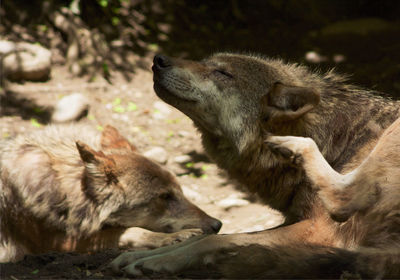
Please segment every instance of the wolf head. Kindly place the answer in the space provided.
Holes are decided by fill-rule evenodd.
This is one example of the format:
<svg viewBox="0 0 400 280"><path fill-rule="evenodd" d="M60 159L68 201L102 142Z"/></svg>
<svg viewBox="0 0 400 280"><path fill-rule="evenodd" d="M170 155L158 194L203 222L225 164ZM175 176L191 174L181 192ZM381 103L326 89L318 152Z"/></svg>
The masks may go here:
<svg viewBox="0 0 400 280"><path fill-rule="evenodd" d="M221 222L209 216L186 199L174 176L169 172L156 163L138 153L135 147L119 134L115 128L108 125L102 133L101 144L101 151L95 151L87 145L81 142L75 143L85 167L82 183L82 189L88 198L100 207L106 207L104 225L127 227L140 227L155 231L168 232L173 232L188 228L200 228L206 233L217 233L221 227Z"/></svg>
<svg viewBox="0 0 400 280"><path fill-rule="evenodd" d="M304 74L305 68L287 65L277 60L267 60L250 56L223 53L214 55L200 62L176 59L172 59L162 55L155 56L152 69L154 73L154 89L158 96L190 117L199 128L218 137L225 137L236 149L239 154L249 145L250 139L256 139L255 135L264 129L274 130L278 126L282 127L287 123L300 119L317 105L320 99L318 90L304 82L304 76L311 77L313 76Z"/></svg>

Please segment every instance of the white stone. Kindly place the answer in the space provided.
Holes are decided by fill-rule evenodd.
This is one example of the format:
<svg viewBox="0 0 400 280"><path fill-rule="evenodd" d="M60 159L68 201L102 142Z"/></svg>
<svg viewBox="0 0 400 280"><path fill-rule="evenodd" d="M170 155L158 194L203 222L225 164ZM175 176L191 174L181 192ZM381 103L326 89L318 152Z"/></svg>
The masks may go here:
<svg viewBox="0 0 400 280"><path fill-rule="evenodd" d="M318 53L313 51L310 51L305 54L305 60L308 62L317 64L318 63L325 62L329 59L325 56L323 56Z"/></svg>
<svg viewBox="0 0 400 280"><path fill-rule="evenodd" d="M190 135L190 133L189 132L184 130L180 130L179 132L178 130L178 135L182 137L186 137Z"/></svg>
<svg viewBox="0 0 400 280"><path fill-rule="evenodd" d="M0 54L4 55L1 60L0 63L2 73L1 74L9 78L17 80L43 80L49 77L51 70L51 51L37 44L32 44L23 42L15 43L10 41L0 40Z"/></svg>
<svg viewBox="0 0 400 280"><path fill-rule="evenodd" d="M191 157L188 155L179 155L181 156L177 156L174 158L174 162L179 163L183 163L191 161Z"/></svg>
<svg viewBox="0 0 400 280"><path fill-rule="evenodd" d="M73 93L73 94L63 97L56 105L53 112L52 117L52 122L60 123L73 121L78 119L89 107L89 103L87 98L83 94L79 93Z"/></svg>
<svg viewBox="0 0 400 280"><path fill-rule="evenodd" d="M244 199L239 198L234 196L230 196L217 202L216 205L217 205L225 209L225 210L235 207L245 206L249 204L249 201Z"/></svg>
<svg viewBox="0 0 400 280"><path fill-rule="evenodd" d="M193 202L199 202L204 200L203 196L196 191L195 191L190 188L186 186L182 186L182 190L184 194L187 198Z"/></svg>
<svg viewBox="0 0 400 280"><path fill-rule="evenodd" d="M164 164L166 163L168 159L168 155L165 149L161 147L154 147L150 149L143 153L143 155L159 163Z"/></svg>
<svg viewBox="0 0 400 280"><path fill-rule="evenodd" d="M0 54L4 54L8 53L12 51L16 48L16 44L15 43L10 41L0 40Z"/></svg>
<svg viewBox="0 0 400 280"><path fill-rule="evenodd" d="M335 54L333 57L333 61L336 63L341 63L345 61L346 61L346 57L344 55L340 54Z"/></svg>

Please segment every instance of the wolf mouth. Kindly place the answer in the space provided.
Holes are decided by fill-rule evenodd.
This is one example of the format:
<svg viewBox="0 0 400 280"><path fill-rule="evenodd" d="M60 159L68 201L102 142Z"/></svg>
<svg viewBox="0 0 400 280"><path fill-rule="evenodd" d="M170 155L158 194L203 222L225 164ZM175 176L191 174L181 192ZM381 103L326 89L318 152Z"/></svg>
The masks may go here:
<svg viewBox="0 0 400 280"><path fill-rule="evenodd" d="M172 91L168 88L161 82L157 79L156 78L156 74L154 74L154 78L153 79L154 83L153 87L157 96L164 100L164 101L168 103L176 101L180 101L192 103L198 102L196 100L184 97L180 96L182 95L178 95L173 91Z"/></svg>

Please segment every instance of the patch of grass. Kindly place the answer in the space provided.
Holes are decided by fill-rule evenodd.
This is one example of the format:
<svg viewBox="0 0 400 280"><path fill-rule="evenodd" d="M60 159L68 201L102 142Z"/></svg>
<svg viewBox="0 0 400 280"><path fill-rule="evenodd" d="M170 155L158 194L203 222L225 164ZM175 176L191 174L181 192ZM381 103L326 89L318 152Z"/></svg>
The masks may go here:
<svg viewBox="0 0 400 280"><path fill-rule="evenodd" d="M38 119L33 118L32 117L30 121L32 126L39 128L41 127L41 124L36 120Z"/></svg>

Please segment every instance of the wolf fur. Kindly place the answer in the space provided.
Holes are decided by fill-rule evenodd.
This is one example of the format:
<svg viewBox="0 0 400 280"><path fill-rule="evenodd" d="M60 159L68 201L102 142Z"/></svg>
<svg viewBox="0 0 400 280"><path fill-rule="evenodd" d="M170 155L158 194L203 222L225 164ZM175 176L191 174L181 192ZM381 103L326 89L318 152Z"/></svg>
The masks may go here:
<svg viewBox="0 0 400 280"><path fill-rule="evenodd" d="M173 243L204 232L217 232L222 225L219 221L210 217L187 200L173 175L156 163L142 156L115 128L108 126L101 133L90 127L81 125L51 126L43 130L1 142L0 151L0 262L20 260L25 254L34 254L52 251L79 251L84 252L114 247L155 247Z"/></svg>
<svg viewBox="0 0 400 280"><path fill-rule="evenodd" d="M288 161L265 141L271 136L299 136L312 138L320 152L332 168L343 174L350 172L361 164L376 145L382 134L400 115L400 103L377 95L373 92L347 83L345 78L331 71L324 74L312 72L305 67L294 64L287 64L280 60L237 54L219 53L199 62L175 59L159 55L154 58L154 88L158 96L190 117L201 133L203 145L209 156L232 177L260 196L266 204L282 212L286 219L282 226L261 232L211 236L200 239L191 239L177 246L161 248L144 253L125 253L112 262L113 269L135 275L150 271L184 275L203 267L209 268L201 271L205 278L213 265L220 269L223 277L269 277L273 278L292 277L340 277L345 271L370 277L400 277L400 231L400 213L398 199L389 199L380 206L376 201L382 199L384 192L373 192L370 200L349 212L350 218L335 215L310 181L301 165ZM382 182L389 198L392 192L397 198L400 187ZM388 165L395 164L385 159Z"/></svg>
<svg viewBox="0 0 400 280"><path fill-rule="evenodd" d="M302 166L313 188L318 192L318 197L333 220L342 222L340 229L346 231L346 221L352 218L352 223L357 227L357 231L352 233L353 243L346 246L332 247L305 244L289 244L271 249L255 245L243 247L238 250L224 252L225 256L231 254L231 258L220 260L221 269L228 275L238 278L247 278L248 274L239 268L247 267L251 272L253 277L264 278L284 276L299 278L306 276L310 278L377 278L398 278L400 274L400 163L400 117L385 131L371 152L359 166L345 174L339 173L332 168L322 155L314 141L310 138L290 136L271 136L266 141L272 149L287 159L295 166ZM275 259L273 267L268 263L271 259ZM345 248L356 243L357 247ZM292 268L291 273L287 272L288 267Z"/></svg>

